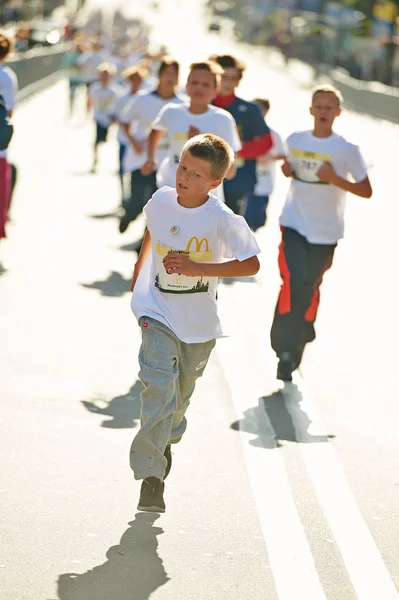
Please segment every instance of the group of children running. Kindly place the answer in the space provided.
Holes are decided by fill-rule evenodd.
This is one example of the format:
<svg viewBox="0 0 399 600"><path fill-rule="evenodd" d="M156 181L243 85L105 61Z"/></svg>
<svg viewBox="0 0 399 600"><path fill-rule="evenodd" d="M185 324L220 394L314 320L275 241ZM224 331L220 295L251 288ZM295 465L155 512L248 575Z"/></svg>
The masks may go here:
<svg viewBox="0 0 399 600"><path fill-rule="evenodd" d="M246 68L235 56L217 55L191 65L184 90L179 92L179 62L164 53L155 60L140 61L122 70L108 60L96 44L79 62L86 69L89 106L93 108L96 127L94 149L93 172L97 167L98 146L106 141L111 124L118 124L119 168L123 198L119 228L122 234L143 211L146 224L132 280L132 309L141 329L142 343L139 354L140 378L143 384L141 426L131 445L130 463L136 479L142 480L138 510L161 512L165 511L164 486L172 464L171 446L181 440L186 428L186 413L197 379L202 376L217 339L223 334L217 311L217 278L254 276L258 271L260 250L254 233L265 224L267 204L273 189L276 165L280 162L282 173L291 181L280 219L281 233L278 261L282 282L271 329L271 344L278 358L277 378L285 382L292 382L292 374L299 367L306 344L313 341L323 275L331 267L337 242L343 237L346 192L369 199L372 194L366 165L358 147L333 131L333 126L342 109L342 95L332 86L320 86L312 92L310 107L313 123L312 130L294 132L285 142L265 124L270 102L263 97L250 102L235 95ZM127 173L131 182L127 195L123 183Z"/></svg>

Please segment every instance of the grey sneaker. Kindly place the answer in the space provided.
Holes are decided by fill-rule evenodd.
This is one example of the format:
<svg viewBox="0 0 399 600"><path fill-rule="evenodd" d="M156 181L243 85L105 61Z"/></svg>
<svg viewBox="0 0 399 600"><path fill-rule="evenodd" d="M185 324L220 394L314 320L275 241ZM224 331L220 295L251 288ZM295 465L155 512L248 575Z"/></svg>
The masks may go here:
<svg viewBox="0 0 399 600"><path fill-rule="evenodd" d="M144 479L142 483L140 497L137 509L146 512L154 512L165 513L165 504L163 496L164 492L164 482L156 477L149 477Z"/></svg>

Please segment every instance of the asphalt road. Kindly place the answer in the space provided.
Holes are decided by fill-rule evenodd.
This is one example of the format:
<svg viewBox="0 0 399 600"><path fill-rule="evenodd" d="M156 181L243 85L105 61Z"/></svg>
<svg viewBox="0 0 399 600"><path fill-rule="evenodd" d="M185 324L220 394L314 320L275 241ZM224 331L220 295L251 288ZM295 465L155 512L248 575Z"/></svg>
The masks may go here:
<svg viewBox="0 0 399 600"><path fill-rule="evenodd" d="M66 117L66 85L62 82L21 105L16 114L16 132L11 151L20 173L5 252L10 271L0 277L0 462L0 600L228 600L392 600L398 597L399 569L399 458L397 433L399 385L395 374L398 336L395 233L398 219L396 173L399 127L346 111L337 124L337 130L360 143L370 160L374 197L370 200L348 198L346 239L338 246L334 267L325 277L316 341L307 349L301 374L285 388L274 380L276 363L267 336L279 283L277 269L278 219L287 184L280 178L270 209L268 226L258 234L262 250L262 270L253 280L220 285L220 312L232 337L221 339L192 401L187 436L175 450L173 471L167 483L165 516L136 514L139 484L133 480L128 463L129 446L138 424L140 407L137 356L140 335L129 308L129 283L135 256L130 247L143 228L139 221L122 237L117 230L116 211L119 199L116 144L112 140L101 153L99 174L89 174L93 128L81 109L71 122ZM311 125L307 111L309 92L299 71L284 72L278 64L270 65L260 51L233 47L249 65L241 90L244 98L267 93L273 103L269 123L283 135ZM232 51L232 43L206 32L198 5L171 0L156 13L144 12L153 22L153 38L165 41L184 65L220 50Z"/></svg>

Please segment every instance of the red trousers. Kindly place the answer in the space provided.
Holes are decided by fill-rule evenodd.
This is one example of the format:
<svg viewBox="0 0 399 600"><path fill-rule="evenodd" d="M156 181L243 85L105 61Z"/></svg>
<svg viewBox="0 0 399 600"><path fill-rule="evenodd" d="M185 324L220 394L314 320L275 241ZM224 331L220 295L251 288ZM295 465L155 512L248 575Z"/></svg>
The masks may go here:
<svg viewBox="0 0 399 600"><path fill-rule="evenodd" d="M11 166L4 157L0 157L0 239L6 237L5 226L7 222L11 188Z"/></svg>

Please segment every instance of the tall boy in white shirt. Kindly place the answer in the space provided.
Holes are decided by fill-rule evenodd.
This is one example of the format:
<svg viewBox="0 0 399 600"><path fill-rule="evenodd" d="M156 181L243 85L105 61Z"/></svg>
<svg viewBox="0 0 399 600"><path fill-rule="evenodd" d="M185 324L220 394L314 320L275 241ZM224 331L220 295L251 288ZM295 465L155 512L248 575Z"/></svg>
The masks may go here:
<svg viewBox="0 0 399 600"><path fill-rule="evenodd" d="M131 180L130 185L130 196L124 207L125 212L121 217L119 227L120 232L124 233L131 222L137 218L146 203L157 189L156 176L156 170L143 174L141 169L146 161L146 145L153 121L164 106L169 103L180 104L184 101L176 93L176 87L178 83L179 69L179 63L171 57L164 57L158 71L158 83L155 89L141 93L127 106L121 117L122 126L128 142L123 164L124 172L130 173ZM168 140L165 134L159 144L155 155L158 165L165 157L168 150Z"/></svg>
<svg viewBox="0 0 399 600"><path fill-rule="evenodd" d="M177 168L175 187L164 187L155 193L144 209L147 222L147 229L132 280L132 308L142 330L142 344L139 355L140 371L139 376L145 387L141 397L142 404L141 427L131 445L130 462L136 479L143 479L138 510L164 512L164 478L168 475L171 465L171 444L179 442L186 428L185 414L198 377L202 375L216 340L222 333L217 313L216 292L218 277L252 276L259 270L258 245L243 217L236 215L212 193L221 183L234 160L234 153L225 141L213 134L197 135L185 144Z"/></svg>
<svg viewBox="0 0 399 600"><path fill-rule="evenodd" d="M235 121L231 114L223 109L211 105L212 101L216 96L220 87L221 67L212 61L206 61L191 64L186 86L186 90L190 103L177 106L167 106L162 109L152 125L152 130L148 138L147 159L141 170L143 174L152 172L156 168L155 153L165 130L169 141L169 148L168 155L159 167L157 179L158 187L165 185L173 186L180 155L185 142L192 137L201 133L214 133L226 141L236 153L242 148ZM226 174L227 179L233 178L236 173L236 167L233 163ZM215 195L224 201L223 184L215 191Z"/></svg>
<svg viewBox="0 0 399 600"><path fill-rule="evenodd" d="M279 359L276 378L286 381L292 381L292 372L299 366L305 345L315 339L314 325L320 300L320 287L324 273L331 267L336 244L343 237L346 191L363 198L371 198L372 192L366 165L358 147L332 131L335 118L341 114L342 95L333 86L320 86L313 91L310 112L314 119L313 131L294 132L287 140L287 159L281 168L285 176L292 178L287 199L280 218L282 240L279 250L279 265L282 283L271 330L271 344Z"/></svg>

